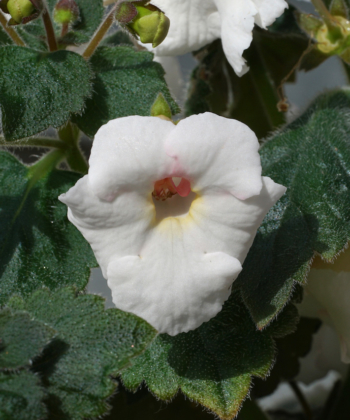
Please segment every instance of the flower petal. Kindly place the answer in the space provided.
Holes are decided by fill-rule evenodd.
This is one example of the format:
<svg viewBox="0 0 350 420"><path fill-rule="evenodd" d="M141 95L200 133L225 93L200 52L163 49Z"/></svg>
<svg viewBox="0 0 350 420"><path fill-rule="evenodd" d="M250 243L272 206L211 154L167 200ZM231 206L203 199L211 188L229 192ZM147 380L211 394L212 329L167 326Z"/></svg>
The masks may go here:
<svg viewBox="0 0 350 420"><path fill-rule="evenodd" d="M154 182L165 177L171 165L171 159L164 156L164 139L176 128L172 122L152 117L132 116L113 120L100 128L95 137L90 158L89 180L92 190L99 197L107 201L113 201L118 192L133 189L152 191Z"/></svg>
<svg viewBox="0 0 350 420"><path fill-rule="evenodd" d="M152 0L152 4L156 6L164 12L170 18L170 27L169 32L166 38L157 48L153 49L149 48L157 55L178 55L193 51L198 49L220 37L220 17L213 0L175 0Z"/></svg>
<svg viewBox="0 0 350 420"><path fill-rule="evenodd" d="M245 125L235 120L223 118L211 113L206 113L192 116L183 120L176 126L176 130L170 133L165 143L165 151L176 160L172 176L184 177L191 182L192 190L196 192L209 188L228 192L240 199L246 199L254 195L259 194L262 187L260 157L258 152L259 144L255 134Z"/></svg>
<svg viewBox="0 0 350 420"><path fill-rule="evenodd" d="M254 25L254 18L258 11L252 0L215 0L221 19L221 37L224 51L227 58L237 75L242 76L249 70L245 63L245 60L242 56L244 51L250 46L252 39L252 32Z"/></svg>
<svg viewBox="0 0 350 420"><path fill-rule="evenodd" d="M88 174L78 181L66 194L62 194L59 199L68 206L68 218L81 232L85 238L91 245L104 276L107 278L107 267L112 258L120 258L127 255L135 255L139 254L155 217L154 206L149 193L149 198L135 191L125 193L120 195L111 203L100 199L94 193L90 185Z"/></svg>
<svg viewBox="0 0 350 420"><path fill-rule="evenodd" d="M272 24L275 20L277 18L283 14L284 9L289 7L287 2L283 0L253 0L258 10L258 14L255 17L255 23L262 28L266 29L266 27Z"/></svg>

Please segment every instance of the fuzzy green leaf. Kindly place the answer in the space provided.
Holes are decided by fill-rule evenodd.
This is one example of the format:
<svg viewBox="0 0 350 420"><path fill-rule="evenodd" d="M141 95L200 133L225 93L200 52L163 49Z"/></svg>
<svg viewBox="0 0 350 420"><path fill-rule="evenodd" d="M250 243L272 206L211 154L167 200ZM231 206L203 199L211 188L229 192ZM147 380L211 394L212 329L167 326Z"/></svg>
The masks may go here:
<svg viewBox="0 0 350 420"><path fill-rule="evenodd" d="M73 120L88 136L93 137L99 128L109 120L130 115L150 116L151 108L159 93L162 93L169 105L173 114L179 113L179 109L171 96L164 79L164 71L158 63L153 62L153 54L148 52L136 52L133 48L126 46L118 47L100 47L91 58L91 66L96 75L93 85L93 97L87 100L84 112L81 116L75 116Z"/></svg>
<svg viewBox="0 0 350 420"><path fill-rule="evenodd" d="M288 302L295 283L304 283L315 253L319 253L324 260L331 261L347 246L350 236L350 90L345 90L322 95L318 98L308 111L282 131L271 137L260 150L264 176L270 176L274 181L287 187L286 193L267 215L260 228L237 281L241 288L244 300L259 328L264 328Z"/></svg>
<svg viewBox="0 0 350 420"><path fill-rule="evenodd" d="M90 246L75 227L67 219L67 207L56 198L76 183L80 176L71 172L55 170L45 177L34 182L27 167L20 163L17 159L7 152L0 152L0 214L1 218L0 233L0 304L4 304L12 294L27 295L37 288L45 286L52 290L68 285L74 285L81 290L87 285L91 268L97 265Z"/></svg>
<svg viewBox="0 0 350 420"><path fill-rule="evenodd" d="M116 387L116 383L112 380L111 376L116 375L129 364L131 358L141 353L145 348L155 337L156 331L144 321L133 315L114 309L105 310L103 298L95 295L80 295L76 297L74 291L69 287L52 294L47 290L41 290L36 292L25 301L19 298L13 298L9 303L10 309L28 312L33 319L43 322L57 331L56 339L46 348L42 356L34 361L32 370L38 373L46 385L49 396L47 403L50 409L55 415L55 419L72 420L95 417L102 414L106 411L105 399L110 396Z"/></svg>
<svg viewBox="0 0 350 420"><path fill-rule="evenodd" d="M66 123L72 114L80 112L84 106L84 102L91 93L91 71L85 60L77 54L67 51L60 51L52 53L39 52L26 48L15 46L8 46L0 49L0 105L2 113L2 126L6 140L13 140L33 135L46 129L50 126L58 127Z"/></svg>
<svg viewBox="0 0 350 420"><path fill-rule="evenodd" d="M32 373L24 370L16 374L8 374L0 372L0 419L5 420L37 420L46 418L47 410L41 401L45 396L44 390L40 386L40 381L38 377Z"/></svg>
<svg viewBox="0 0 350 420"><path fill-rule="evenodd" d="M194 331L180 334L174 337L164 334L158 336L144 354L137 358L133 366L122 375L122 381L127 388L135 390L144 379L147 386L151 392L161 399L170 400L175 396L179 389L188 397L210 409L223 419L232 419L237 413L251 386L252 376L265 377L268 373L273 363L275 353L273 336L280 334L282 329L286 335L294 329L297 318L296 309L292 306L287 307L285 313L281 314L278 321L262 332L258 331L240 297L240 293L235 291L225 304L223 309L217 316Z"/></svg>
<svg viewBox="0 0 350 420"><path fill-rule="evenodd" d="M8 310L4 310L0 312L0 369L17 369L21 367L27 366L34 357L39 355L44 346L52 339L55 334L55 330L37 321L31 320L28 314L13 314Z"/></svg>

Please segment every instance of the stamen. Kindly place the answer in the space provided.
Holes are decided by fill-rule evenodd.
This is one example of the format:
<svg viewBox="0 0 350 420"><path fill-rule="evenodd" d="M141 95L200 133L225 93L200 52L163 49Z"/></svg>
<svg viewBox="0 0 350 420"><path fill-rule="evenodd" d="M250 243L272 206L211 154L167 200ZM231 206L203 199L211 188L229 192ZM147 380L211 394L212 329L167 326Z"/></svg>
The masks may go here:
<svg viewBox="0 0 350 420"><path fill-rule="evenodd" d="M191 186L188 180L184 178L180 178L176 177L172 178L169 177L155 182L154 186L154 190L151 195L157 200L164 201L169 198L178 193L181 197L186 197L190 194L191 190Z"/></svg>

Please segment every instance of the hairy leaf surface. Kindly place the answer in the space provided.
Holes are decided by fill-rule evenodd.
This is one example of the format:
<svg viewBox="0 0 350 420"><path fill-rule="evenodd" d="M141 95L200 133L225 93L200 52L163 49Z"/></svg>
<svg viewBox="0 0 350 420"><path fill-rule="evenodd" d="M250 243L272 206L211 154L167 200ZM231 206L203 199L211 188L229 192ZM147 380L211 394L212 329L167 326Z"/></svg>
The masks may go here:
<svg viewBox="0 0 350 420"><path fill-rule="evenodd" d="M32 370L38 373L47 389L49 396L47 403L49 408L55 415L55 419L80 419L94 417L100 415L106 411L105 399L110 396L116 387L116 382L112 380L111 375L116 375L129 364L131 358L141 353L145 348L155 337L156 331L144 321L133 315L114 309L104 310L104 301L101 297L94 295L82 295L76 296L72 288L64 288L52 294L47 290L41 290L34 293L25 301L19 298L14 298L10 301L9 305L12 310L25 311L34 319L44 323L57 331L57 336L46 348L41 356L34 361Z"/></svg>
<svg viewBox="0 0 350 420"><path fill-rule="evenodd" d="M52 53L39 52L27 48L15 46L7 46L0 49L0 104L2 115L2 127L6 140L12 140L27 137L40 132L51 126L58 127L66 123L72 114L82 112L86 98L91 95L91 72L89 66L81 56L75 53L67 51L59 51Z"/></svg>
<svg viewBox="0 0 350 420"><path fill-rule="evenodd" d="M100 47L91 58L92 69L96 74L93 84L93 96L86 103L86 107L82 116L75 116L73 120L88 136L93 137L99 128L109 120L130 115L149 116L154 102L160 91L168 102L173 114L179 113L179 108L171 96L164 79L164 71L158 63L153 62L153 54L145 51L137 52L132 48L127 46L119 47Z"/></svg>
<svg viewBox="0 0 350 420"><path fill-rule="evenodd" d="M0 152L0 216L2 221L0 225L0 304L4 304L12 294L26 296L36 289L45 286L52 290L68 285L74 285L80 290L84 288L88 281L91 268L97 265L96 261L90 246L75 227L67 219L67 207L56 198L61 194L66 191L76 183L80 176L71 172L55 170L45 177L34 182L29 169L8 152Z"/></svg>
<svg viewBox="0 0 350 420"><path fill-rule="evenodd" d="M260 151L264 175L287 187L287 192L269 212L259 229L253 245L244 263L243 269L237 281L241 288L244 300L259 328L264 328L288 302L295 283L304 283L316 252L326 261L331 261L347 246L350 236L350 98L348 89L320 96L304 115L265 142Z"/></svg>
<svg viewBox="0 0 350 420"><path fill-rule="evenodd" d="M28 314L13 314L8 310L4 310L0 312L0 369L16 369L27 366L33 358L39 355L45 346L55 335L55 330L38 321L31 320Z"/></svg>
<svg viewBox="0 0 350 420"><path fill-rule="evenodd" d="M122 381L127 388L135 390L144 379L150 391L158 397L164 400L171 400L180 389L186 396L210 409L223 419L232 419L238 412L249 391L253 376L264 378L272 367L275 353L273 336L283 334L287 334L293 330L298 317L294 306L287 307L285 312L280 316L278 321L262 332L258 331L251 318L249 313L241 299L239 291L234 291L220 313L214 318L195 330L172 337L162 333L122 376Z"/></svg>
<svg viewBox="0 0 350 420"><path fill-rule="evenodd" d="M31 372L25 370L15 374L9 374L0 372L0 418L6 420L36 420L46 418L47 410L41 400L45 397L45 393L43 389L40 385L40 379Z"/></svg>

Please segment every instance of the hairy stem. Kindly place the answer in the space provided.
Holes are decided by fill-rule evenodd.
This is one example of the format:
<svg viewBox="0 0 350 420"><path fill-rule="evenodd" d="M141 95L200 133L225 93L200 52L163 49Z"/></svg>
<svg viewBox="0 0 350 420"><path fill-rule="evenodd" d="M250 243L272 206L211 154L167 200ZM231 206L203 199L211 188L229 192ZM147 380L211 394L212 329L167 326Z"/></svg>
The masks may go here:
<svg viewBox="0 0 350 420"><path fill-rule="evenodd" d="M65 154L63 150L55 150L51 151L47 154L41 159L29 168L29 176L30 180L28 186L30 188L40 179L47 175L51 170L55 169L58 164L65 158Z"/></svg>
<svg viewBox="0 0 350 420"><path fill-rule="evenodd" d="M79 147L79 140L80 132L78 127L70 122L68 122L66 126L62 127L58 132L60 139L65 143L67 148L66 153L66 158L67 162L72 170L85 174L88 172L88 165Z"/></svg>
<svg viewBox="0 0 350 420"><path fill-rule="evenodd" d="M58 46L51 18L49 13L46 7L45 7L42 13L42 17L46 32L49 49L50 53L58 50Z"/></svg>
<svg viewBox="0 0 350 420"><path fill-rule="evenodd" d="M304 395L300 389L296 381L292 380L289 383L303 409L305 418L305 420L313 420L313 415L310 407Z"/></svg>
<svg viewBox="0 0 350 420"><path fill-rule="evenodd" d="M7 20L2 11L0 9L0 23L5 31L8 35L13 41L16 45L25 47L26 45L22 39L15 30L11 27L7 25Z"/></svg>
<svg viewBox="0 0 350 420"><path fill-rule="evenodd" d="M0 147L23 147L27 146L32 147L40 147L62 149L68 148L67 147L66 143L62 141L57 139L47 138L42 138L38 137L40 138L35 138L23 139L13 142L9 142L4 139L5 138L0 138Z"/></svg>
<svg viewBox="0 0 350 420"><path fill-rule="evenodd" d="M85 59L89 59L93 54L106 34L109 29L113 23L114 22L115 14L120 2L118 0L106 17L91 39L88 45L82 55Z"/></svg>

